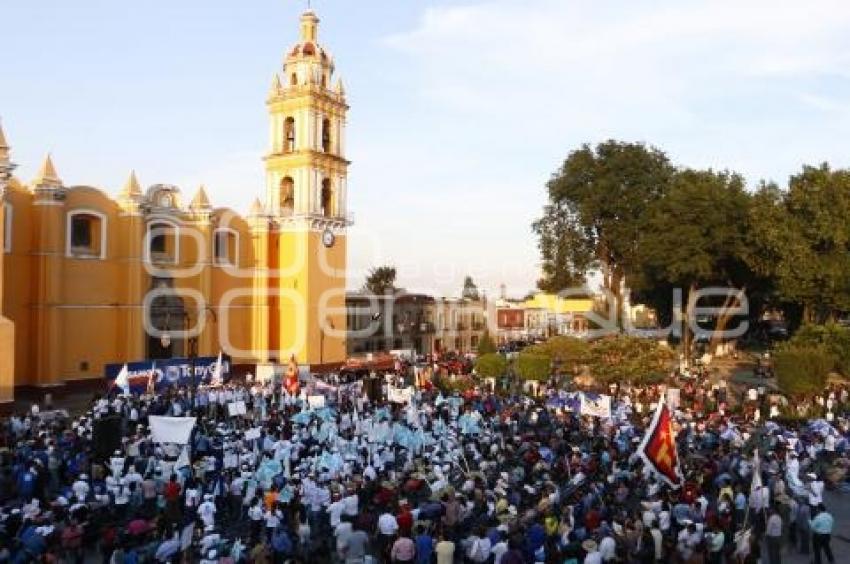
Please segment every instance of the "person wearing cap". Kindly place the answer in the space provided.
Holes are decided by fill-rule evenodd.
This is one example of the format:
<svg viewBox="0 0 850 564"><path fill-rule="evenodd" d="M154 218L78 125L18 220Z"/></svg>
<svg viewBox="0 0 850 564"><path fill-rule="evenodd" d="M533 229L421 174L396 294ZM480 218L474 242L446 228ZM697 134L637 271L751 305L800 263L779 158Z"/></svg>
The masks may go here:
<svg viewBox="0 0 850 564"><path fill-rule="evenodd" d="M814 553L814 564L822 564L821 552L825 555L827 560L830 564L834 564L835 560L830 544L834 523L833 516L826 509L822 502L817 506L815 517L809 521L812 534L812 549Z"/></svg>

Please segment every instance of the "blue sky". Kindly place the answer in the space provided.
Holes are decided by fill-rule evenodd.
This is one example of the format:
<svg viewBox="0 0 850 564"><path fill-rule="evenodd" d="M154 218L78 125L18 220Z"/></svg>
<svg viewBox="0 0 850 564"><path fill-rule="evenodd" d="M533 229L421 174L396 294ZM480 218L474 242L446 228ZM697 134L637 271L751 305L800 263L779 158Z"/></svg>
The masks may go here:
<svg viewBox="0 0 850 564"><path fill-rule="evenodd" d="M350 285L359 285L365 270L376 264L395 263L403 286L443 294L457 294L467 273L493 294L503 282L512 294L523 294L538 277L538 252L529 226L545 202L544 183L573 147L610 138L648 142L665 150L677 164L738 170L753 184L764 177L782 183L804 163L830 162L836 167L850 167L850 7L838 0L800 3L711 1L659 2L536 0L421 1L409 0L315 0L313 5L321 19L320 40L334 55L352 106L347 141L350 160L349 207L357 217L349 241ZM22 178L30 179L48 150L66 184L90 184L114 194L134 168L144 186L159 182L178 184L188 199L203 182L214 202L243 212L264 191L261 159L268 138L264 101L273 72L280 68L285 50L297 40L302 1L150 0L136 3L101 0L5 0L0 10L4 31L0 65L0 116Z"/></svg>

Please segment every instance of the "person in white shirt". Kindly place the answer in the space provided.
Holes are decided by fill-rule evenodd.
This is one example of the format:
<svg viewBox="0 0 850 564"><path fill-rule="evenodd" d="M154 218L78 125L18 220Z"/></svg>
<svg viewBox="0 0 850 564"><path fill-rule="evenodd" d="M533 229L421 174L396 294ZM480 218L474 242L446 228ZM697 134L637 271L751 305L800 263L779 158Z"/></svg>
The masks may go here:
<svg viewBox="0 0 850 564"><path fill-rule="evenodd" d="M359 512L359 499L356 493L352 490L350 490L347 496L343 498L344 506L345 506L344 513L345 515L353 517L357 516Z"/></svg>
<svg viewBox="0 0 850 564"><path fill-rule="evenodd" d="M603 562L609 562L615 559L616 555L616 543L613 537L607 534L600 542L598 548L600 556Z"/></svg>
<svg viewBox="0 0 850 564"><path fill-rule="evenodd" d="M493 564L500 564L503 556L509 549L505 533L500 531L500 540L496 544L492 546L491 553L494 557Z"/></svg>
<svg viewBox="0 0 850 564"><path fill-rule="evenodd" d="M394 536L398 530L399 527L395 516L388 512L385 512L379 516L378 523L378 530L380 534L390 537Z"/></svg>
<svg viewBox="0 0 850 564"><path fill-rule="evenodd" d="M83 502L87 500L91 488L88 482L88 478L86 474L81 474L78 480L72 484L72 488L73 492L78 501Z"/></svg>
<svg viewBox="0 0 850 564"><path fill-rule="evenodd" d="M475 563L483 563L487 561L490 556L491 550L491 543L484 530L480 530L478 533L473 535L468 539L467 556L469 560Z"/></svg>
<svg viewBox="0 0 850 564"><path fill-rule="evenodd" d="M265 520L265 524L268 536L270 537L274 531L280 524L282 517L282 512L278 509L271 509L266 511L264 518Z"/></svg>
<svg viewBox="0 0 850 564"><path fill-rule="evenodd" d="M811 473L807 475L810 479L808 486L808 497L809 505L814 508L821 504L823 499L824 483L818 479L816 474Z"/></svg>
<svg viewBox="0 0 850 564"><path fill-rule="evenodd" d="M198 508L198 515L201 519L205 527L214 527L215 521L216 506L212 495L208 494L204 496L204 501Z"/></svg>
<svg viewBox="0 0 850 564"><path fill-rule="evenodd" d="M602 564L602 560L600 552L597 549L597 545L595 541L591 540L587 540L582 543L582 547L585 551L586 555L584 559L583 564Z"/></svg>
<svg viewBox="0 0 850 564"><path fill-rule="evenodd" d="M110 458L110 469L114 477L118 479L122 477L124 469L125 459L120 450L116 450L112 458Z"/></svg>
<svg viewBox="0 0 850 564"><path fill-rule="evenodd" d="M336 528L340 524L342 515L345 510L345 504L344 500L340 499L339 494L334 494L332 502L328 506L327 511L330 517L330 524L332 528Z"/></svg>

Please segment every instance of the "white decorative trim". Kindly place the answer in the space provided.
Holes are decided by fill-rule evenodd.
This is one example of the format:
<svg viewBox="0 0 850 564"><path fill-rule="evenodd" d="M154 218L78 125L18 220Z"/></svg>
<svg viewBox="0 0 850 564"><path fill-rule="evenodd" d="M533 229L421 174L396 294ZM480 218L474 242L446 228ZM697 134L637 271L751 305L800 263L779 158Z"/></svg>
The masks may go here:
<svg viewBox="0 0 850 564"><path fill-rule="evenodd" d="M238 231L228 227L218 227L213 232L212 265L221 267L234 266L239 266L240 236ZM234 238L234 257L226 257L226 260L221 260L216 256L215 247L219 232L220 233L226 233L232 235Z"/></svg>
<svg viewBox="0 0 850 564"><path fill-rule="evenodd" d="M156 215L148 218L145 228L145 234L143 242L143 261L152 264L178 264L180 253L180 226L174 219L160 215ZM165 261L159 260L153 261L150 253L151 235L151 227L155 224L162 224L167 225L174 230L174 255L171 260Z"/></svg>
<svg viewBox="0 0 850 564"><path fill-rule="evenodd" d="M3 202L4 212L4 225L3 252L7 254L11 253L12 249L12 238L14 209L10 202Z"/></svg>
<svg viewBox="0 0 850 564"><path fill-rule="evenodd" d="M65 256L69 258L93 260L105 260L107 252L106 251L107 240L108 220L107 216L103 213L94 209L82 208L67 211L66 221ZM81 255L74 252L71 245L72 241L72 228L73 218L80 215L86 215L98 217L100 220L100 251L99 255Z"/></svg>

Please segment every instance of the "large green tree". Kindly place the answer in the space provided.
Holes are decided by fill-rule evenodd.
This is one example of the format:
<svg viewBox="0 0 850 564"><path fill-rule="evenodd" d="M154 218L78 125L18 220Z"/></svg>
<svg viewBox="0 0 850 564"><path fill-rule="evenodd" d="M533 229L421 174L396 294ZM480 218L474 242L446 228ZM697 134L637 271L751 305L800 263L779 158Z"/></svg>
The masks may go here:
<svg viewBox="0 0 850 564"><path fill-rule="evenodd" d="M602 273L604 286L616 302L614 311L621 312L621 284L634 272L638 244L648 209L666 193L673 170L666 155L659 150L639 143L629 143L610 140L593 147L585 145L569 154L562 166L547 183L548 199L542 217L533 223L542 257L543 276L539 282L540 289L556 292L583 285L589 271L597 270Z"/></svg>
<svg viewBox="0 0 850 564"><path fill-rule="evenodd" d="M364 286L364 290L376 295L381 295L395 292L396 268L392 266L386 265L371 269L365 280Z"/></svg>
<svg viewBox="0 0 850 564"><path fill-rule="evenodd" d="M850 170L832 170L826 163L818 167L804 166L801 172L790 178L788 190L784 192L774 186L764 187L755 195L752 215L753 241L753 266L762 274L771 278L779 302L800 306L803 321L822 322L834 317L838 312L850 310L850 262L847 258L850 248Z"/></svg>
<svg viewBox="0 0 850 564"><path fill-rule="evenodd" d="M743 304L743 294L755 278L748 264L748 228L750 197L740 176L729 172L685 169L674 173L667 193L655 202L648 211L638 247L635 274L630 281L635 297L661 311L671 312L674 291L681 290L681 307L686 320L694 319L693 308L711 306L719 308L715 329L723 330L733 309ZM696 302L697 291L710 287L727 288L727 293ZM683 335L687 351L690 333L686 324Z"/></svg>

